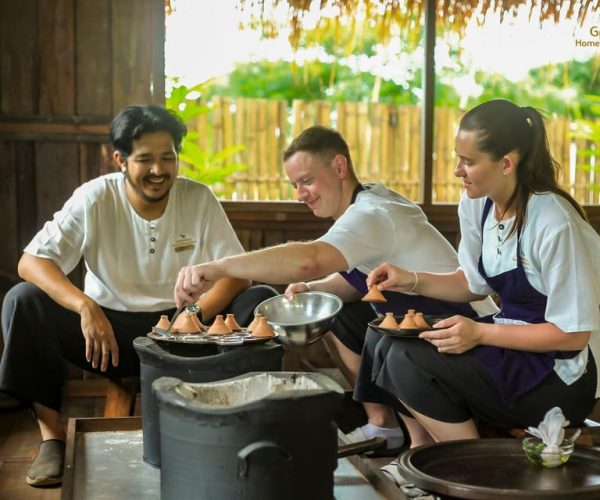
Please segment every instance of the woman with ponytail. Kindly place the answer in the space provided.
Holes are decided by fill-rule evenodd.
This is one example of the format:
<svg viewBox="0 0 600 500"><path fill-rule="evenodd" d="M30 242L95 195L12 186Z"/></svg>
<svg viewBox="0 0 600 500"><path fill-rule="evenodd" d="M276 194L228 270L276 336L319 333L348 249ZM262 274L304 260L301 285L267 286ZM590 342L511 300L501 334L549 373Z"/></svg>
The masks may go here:
<svg viewBox="0 0 600 500"><path fill-rule="evenodd" d="M501 312L477 321L456 315L442 320L419 336L427 342L398 338L386 352L363 352L372 358L372 379L380 386L396 395L422 426L421 433L413 437L413 446L430 441L477 438L476 420L506 428L537 426L549 409L558 405L574 426L589 416L599 392L597 360L600 360L600 237L587 221L583 209L557 182L557 163L550 154L543 117L537 110L504 100L493 100L474 107L461 119L455 141L458 160L454 174L462 179L464 191L459 207L461 234L458 270L449 274L417 273L384 263L369 274L367 284L382 289L416 293L445 300L470 302L494 292L501 300Z"/></svg>

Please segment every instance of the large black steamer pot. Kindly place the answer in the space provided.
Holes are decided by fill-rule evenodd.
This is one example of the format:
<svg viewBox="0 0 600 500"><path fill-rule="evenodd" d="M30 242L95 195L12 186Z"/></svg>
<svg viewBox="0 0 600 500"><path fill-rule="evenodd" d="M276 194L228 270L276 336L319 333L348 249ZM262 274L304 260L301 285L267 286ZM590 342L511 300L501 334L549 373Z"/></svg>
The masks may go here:
<svg viewBox="0 0 600 500"><path fill-rule="evenodd" d="M329 500L333 498L334 472L337 465L337 427L332 418L342 402L343 390L339 385L324 375L313 373L280 372L248 374L219 382L203 384L187 384L178 379L163 377L154 382L153 390L159 402L161 447L161 500L193 499L247 500Z"/></svg>
<svg viewBox="0 0 600 500"><path fill-rule="evenodd" d="M157 342L147 337L139 337L134 340L133 344L140 361L141 398L143 438L143 460L154 466L161 466L158 405L152 391L152 382L162 376L176 377L187 382L207 382L225 379L249 372L262 371L277 371L281 369L283 347L272 342L264 344L224 347L212 344L190 344Z"/></svg>

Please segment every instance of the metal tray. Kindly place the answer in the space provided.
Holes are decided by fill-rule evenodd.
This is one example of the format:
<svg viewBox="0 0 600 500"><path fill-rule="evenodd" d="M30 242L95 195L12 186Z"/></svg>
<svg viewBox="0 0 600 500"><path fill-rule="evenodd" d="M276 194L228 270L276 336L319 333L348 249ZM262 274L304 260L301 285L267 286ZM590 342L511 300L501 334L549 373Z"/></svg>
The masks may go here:
<svg viewBox="0 0 600 500"><path fill-rule="evenodd" d="M383 319L383 317L375 320L367 324L372 328L380 333L405 338L418 338L418 336L421 332L426 331L435 330L431 327L427 328L405 329L395 329L383 328L379 326ZM440 316L430 315L424 315L424 318L430 325L444 318ZM404 315L395 315L394 317L398 323L404 318Z"/></svg>
<svg viewBox="0 0 600 500"><path fill-rule="evenodd" d="M422 489L444 495L460 498L486 500L522 498L537 499L544 498L569 499L574 498L583 499L600 498L600 451L593 449L576 446L570 460L561 467L551 469L537 466L528 461L522 449L522 441L513 439L479 439L473 440L452 441L423 446L406 451L399 458L399 473Z"/></svg>
<svg viewBox="0 0 600 500"><path fill-rule="evenodd" d="M83 418L69 419L67 437L67 443L61 500L113 500L117 499L140 500L160 500L160 470L142 461L142 422L140 417L123 417L121 418ZM334 497L338 500L379 500L383 498L402 498L399 490L384 478L375 476L381 474L377 468L362 464L362 459L356 456L339 459L334 475Z"/></svg>
<svg viewBox="0 0 600 500"><path fill-rule="evenodd" d="M249 332L244 330L224 335L217 335L205 333L191 334L176 334L172 333L164 334L153 330L146 335L153 340L164 342L169 342L185 344L199 344L234 345L255 344L264 343L277 338L279 334L269 337L258 337L254 336Z"/></svg>

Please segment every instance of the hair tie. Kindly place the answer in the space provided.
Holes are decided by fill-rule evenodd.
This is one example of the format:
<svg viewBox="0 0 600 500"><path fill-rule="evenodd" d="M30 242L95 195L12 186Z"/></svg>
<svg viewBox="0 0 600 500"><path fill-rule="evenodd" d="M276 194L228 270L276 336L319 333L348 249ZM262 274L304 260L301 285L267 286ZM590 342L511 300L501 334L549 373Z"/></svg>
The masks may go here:
<svg viewBox="0 0 600 500"><path fill-rule="evenodd" d="M523 112L525 116L525 119L530 128L534 127L533 126L533 121L530 117L527 111L530 108L528 107L521 107L521 109Z"/></svg>

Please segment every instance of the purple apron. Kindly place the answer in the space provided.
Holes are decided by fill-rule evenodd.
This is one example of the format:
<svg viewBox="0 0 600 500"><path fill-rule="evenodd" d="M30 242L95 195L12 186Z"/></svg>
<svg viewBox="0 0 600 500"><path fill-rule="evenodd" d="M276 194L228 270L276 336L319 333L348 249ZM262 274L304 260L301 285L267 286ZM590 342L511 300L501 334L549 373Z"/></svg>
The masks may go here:
<svg viewBox="0 0 600 500"><path fill-rule="evenodd" d="M504 401L518 397L536 386L553 371L555 358L572 358L580 351L555 351L540 353L535 353L492 346L477 346L475 352L477 357L495 383ZM487 283L501 299L501 310L496 317L522 321L533 324L546 322L545 315L547 297L532 287L526 276L522 263L519 231L517 235L517 267L493 277L488 277L483 266L482 257L479 258L478 270ZM492 205L492 200L487 198L481 220L482 235L485 221ZM493 322L492 317L480 318L481 322Z"/></svg>

